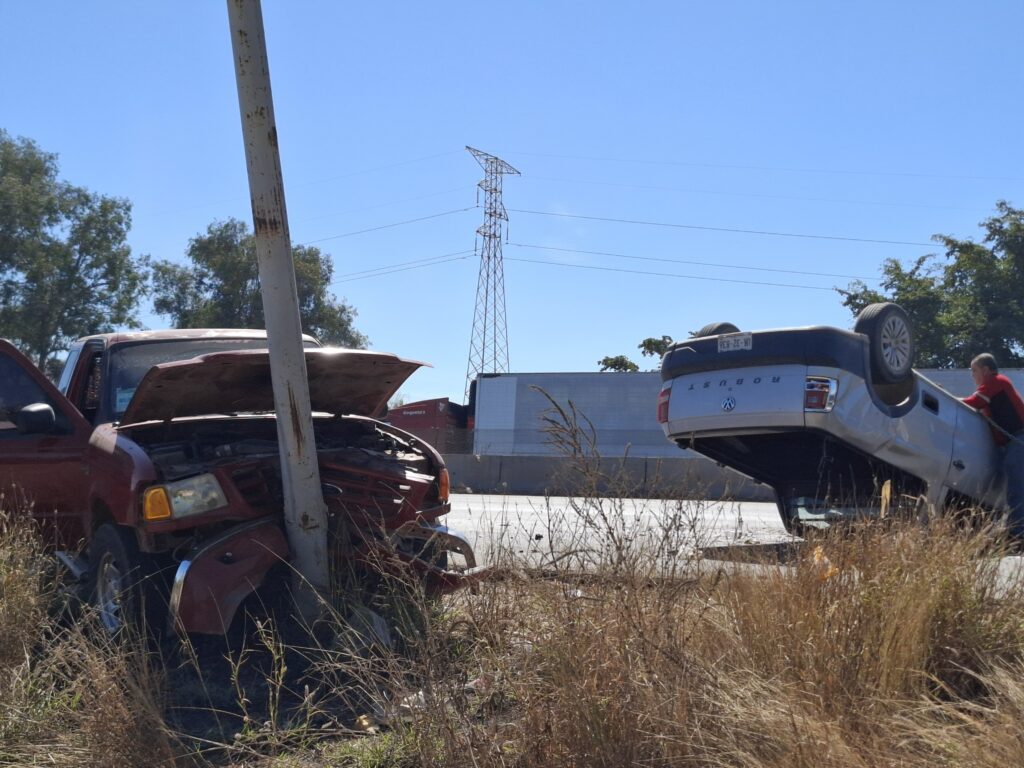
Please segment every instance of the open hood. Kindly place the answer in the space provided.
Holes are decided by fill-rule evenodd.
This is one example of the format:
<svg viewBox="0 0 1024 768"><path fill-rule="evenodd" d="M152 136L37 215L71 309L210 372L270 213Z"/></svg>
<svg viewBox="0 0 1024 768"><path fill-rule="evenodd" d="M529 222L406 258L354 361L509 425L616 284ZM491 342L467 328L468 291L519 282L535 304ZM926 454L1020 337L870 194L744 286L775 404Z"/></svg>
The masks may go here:
<svg viewBox="0 0 1024 768"><path fill-rule="evenodd" d="M275 407L271 382L268 350L245 350L207 354L188 360L165 363L151 368L142 379L121 419L122 424L169 420L182 417L249 412L274 411ZM336 414L350 414L373 417L382 413L388 401L414 371L426 364L400 358L392 354L357 350L323 348L305 350L305 354L312 411Z"/></svg>

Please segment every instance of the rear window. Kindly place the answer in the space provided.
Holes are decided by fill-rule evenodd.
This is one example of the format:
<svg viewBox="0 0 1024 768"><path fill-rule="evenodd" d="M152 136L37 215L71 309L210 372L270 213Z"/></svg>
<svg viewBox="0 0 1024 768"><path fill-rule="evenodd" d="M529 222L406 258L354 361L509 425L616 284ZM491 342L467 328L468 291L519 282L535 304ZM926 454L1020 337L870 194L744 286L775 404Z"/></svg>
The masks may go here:
<svg viewBox="0 0 1024 768"><path fill-rule="evenodd" d="M119 420L132 398L142 378L153 366L163 363L185 360L213 353L267 348L267 339L194 338L162 341L158 340L118 345L112 348L109 359L106 392L113 420ZM318 344L311 341L304 341L305 348L318 348Z"/></svg>

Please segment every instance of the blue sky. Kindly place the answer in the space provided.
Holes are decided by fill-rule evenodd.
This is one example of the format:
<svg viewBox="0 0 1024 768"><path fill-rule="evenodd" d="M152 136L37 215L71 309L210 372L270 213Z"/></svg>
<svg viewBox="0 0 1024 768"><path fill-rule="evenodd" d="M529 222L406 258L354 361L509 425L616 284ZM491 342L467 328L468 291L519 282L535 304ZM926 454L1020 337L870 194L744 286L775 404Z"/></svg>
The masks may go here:
<svg viewBox="0 0 1024 768"><path fill-rule="evenodd" d="M264 0L263 4L292 239L318 246L333 257L336 294L355 306L373 348L432 363L401 390L407 400L444 396L462 400L479 263L469 254L484 212L475 205L481 169L463 147L468 144L499 156L523 173L504 182L510 241L504 246L510 366L513 371L588 371L606 354L638 355L639 340L664 333L679 338L711 321L729 320L743 329L852 322L832 288L860 276L872 284L885 257L905 259L939 250L929 240L936 232L974 238L999 198L1024 206L1021 140L1024 6L1021 2L698 2L349 3ZM128 197L134 205L133 250L162 259L182 259L188 241L214 220L251 216L226 10L224 2L0 2L0 127L59 154L63 178L105 194ZM143 318L150 328L167 326L143 299Z"/></svg>

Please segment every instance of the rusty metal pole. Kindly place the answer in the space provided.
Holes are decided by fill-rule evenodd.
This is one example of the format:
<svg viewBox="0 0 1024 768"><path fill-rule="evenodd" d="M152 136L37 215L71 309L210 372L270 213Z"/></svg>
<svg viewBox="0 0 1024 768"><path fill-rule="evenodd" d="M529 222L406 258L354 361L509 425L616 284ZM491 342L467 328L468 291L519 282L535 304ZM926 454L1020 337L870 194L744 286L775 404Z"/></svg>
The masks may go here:
<svg viewBox="0 0 1024 768"><path fill-rule="evenodd" d="M260 0L227 0L239 102L248 173L262 297L266 322L281 460L286 528L294 566L293 584L302 614L309 619L317 613L317 591L325 591L330 584L327 551L327 516L320 483L295 279L261 7Z"/></svg>

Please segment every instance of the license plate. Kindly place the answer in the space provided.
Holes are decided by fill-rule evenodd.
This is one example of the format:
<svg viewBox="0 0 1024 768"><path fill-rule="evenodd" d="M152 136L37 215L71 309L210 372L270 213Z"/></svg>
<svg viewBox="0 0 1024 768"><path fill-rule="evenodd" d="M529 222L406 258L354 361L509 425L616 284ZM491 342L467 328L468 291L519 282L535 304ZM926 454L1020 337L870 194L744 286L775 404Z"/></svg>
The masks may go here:
<svg viewBox="0 0 1024 768"><path fill-rule="evenodd" d="M737 333L719 336L718 341L718 352L728 352L742 350L752 350L752 333Z"/></svg>

